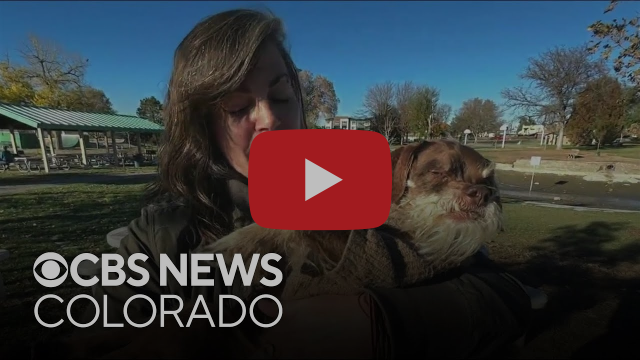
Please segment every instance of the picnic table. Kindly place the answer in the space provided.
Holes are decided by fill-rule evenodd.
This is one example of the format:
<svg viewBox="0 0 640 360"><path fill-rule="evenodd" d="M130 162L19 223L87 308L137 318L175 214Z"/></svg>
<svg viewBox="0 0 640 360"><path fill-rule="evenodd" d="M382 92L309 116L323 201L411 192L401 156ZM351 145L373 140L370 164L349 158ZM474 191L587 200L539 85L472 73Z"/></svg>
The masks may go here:
<svg viewBox="0 0 640 360"><path fill-rule="evenodd" d="M31 162L29 158L25 157L22 157L18 156L20 157L15 157L13 162L11 163L7 163L3 161L0 161L0 170L5 171L9 170L12 167L16 168L20 171L23 172L27 172L31 171ZM39 170L37 166L35 167Z"/></svg>

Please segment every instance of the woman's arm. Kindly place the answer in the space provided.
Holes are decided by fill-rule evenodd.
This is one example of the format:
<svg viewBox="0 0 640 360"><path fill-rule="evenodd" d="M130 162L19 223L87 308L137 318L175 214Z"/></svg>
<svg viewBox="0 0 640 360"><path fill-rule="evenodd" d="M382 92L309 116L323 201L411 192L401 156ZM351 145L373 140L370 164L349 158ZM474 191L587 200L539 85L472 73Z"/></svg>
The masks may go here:
<svg viewBox="0 0 640 360"><path fill-rule="evenodd" d="M280 323L267 331L265 337L274 346L276 358L311 358L347 356L357 358L416 358L420 357L449 358L489 357L504 348L523 335L528 326L531 310L529 298L520 286L499 270L486 266L471 266L465 271L430 283L408 288L369 288L363 296L320 296L283 304L285 313ZM273 309L261 305L262 310L268 314L275 313Z"/></svg>
<svg viewBox="0 0 640 360"><path fill-rule="evenodd" d="M283 304L285 314L279 324L265 332L264 339L274 347L274 358L427 358L488 358L523 335L525 330L512 313L504 307L502 299L493 294L483 294L485 289L475 294L474 285L468 284L467 294L461 294L452 282L405 289L373 289L364 296L320 296Z"/></svg>
<svg viewBox="0 0 640 360"><path fill-rule="evenodd" d="M122 270L125 276L125 282L118 286L102 286L100 282L93 287L94 297L100 306L100 316L91 329L103 328L103 316L108 323L123 323L128 326L124 315L124 306L127 300L133 296L143 294L149 297L157 304L163 291L160 285L156 240L155 236L154 217L147 209L142 209L140 217L130 222L128 226L128 234L122 239L121 244L116 253L124 258L124 264ZM151 314L151 306L145 299L136 299L127 306L127 314L132 321L139 323L146 322ZM149 256L146 262L136 261L137 265L145 269L149 274L149 279L143 287L136 287L127 283L126 279L132 278L140 279L141 275L131 269L127 262L130 256L139 253ZM95 310L93 306L89 306L85 314L85 322L90 321L95 315ZM116 278L117 274L112 274L111 278ZM103 269L107 264L102 264Z"/></svg>
<svg viewBox="0 0 640 360"><path fill-rule="evenodd" d="M309 359L328 358L342 359L355 358L359 359L368 358L373 358L372 333L369 299L368 295L354 296L324 295L283 303L284 313L279 323L273 327L265 330L262 339L273 348L272 358L280 359L287 358ZM257 303L260 310L269 316L274 317L278 311L272 303Z"/></svg>
<svg viewBox="0 0 640 360"><path fill-rule="evenodd" d="M524 335L529 325L531 310L530 299L520 286L502 273L486 269L477 269L472 267L460 275L434 283L402 289L370 289L368 292L376 306L374 316L382 333L374 345L378 356L398 358L406 357L467 358L489 357L496 352L500 351Z"/></svg>

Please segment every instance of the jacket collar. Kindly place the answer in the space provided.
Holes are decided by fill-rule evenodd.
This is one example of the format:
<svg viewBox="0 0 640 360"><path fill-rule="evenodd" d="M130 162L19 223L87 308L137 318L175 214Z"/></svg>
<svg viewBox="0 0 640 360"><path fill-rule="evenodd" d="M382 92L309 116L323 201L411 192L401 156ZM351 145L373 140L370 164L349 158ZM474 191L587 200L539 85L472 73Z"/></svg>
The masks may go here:
<svg viewBox="0 0 640 360"><path fill-rule="evenodd" d="M250 210L248 188L248 179L237 173L227 181L230 197L234 207L233 218L234 224L236 228L245 226L253 223L253 221Z"/></svg>

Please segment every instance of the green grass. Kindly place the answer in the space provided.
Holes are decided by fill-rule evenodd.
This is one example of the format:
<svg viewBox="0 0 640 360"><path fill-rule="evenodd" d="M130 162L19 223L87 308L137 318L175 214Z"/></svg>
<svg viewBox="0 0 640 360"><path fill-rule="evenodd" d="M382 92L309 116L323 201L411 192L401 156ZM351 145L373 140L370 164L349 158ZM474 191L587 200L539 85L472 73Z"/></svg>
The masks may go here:
<svg viewBox="0 0 640 360"><path fill-rule="evenodd" d="M113 251L106 242L106 234L113 229L126 225L140 214L141 201L144 185L101 185L87 184L50 187L43 189L12 195L0 196L0 248L11 251L11 258L0 263L0 271L4 279L8 297L0 308L0 336L3 340L0 350L5 346L13 353L26 350L23 346L31 340L52 336L69 330L71 326L67 320L61 328L47 329L36 323L33 313L35 301L46 293L54 293L67 300L79 292L89 292L68 282L63 286L52 291L37 284L32 273L33 261L43 253L51 251L59 253L69 259L81 253L88 252L96 254ZM53 302L45 302L41 313L44 321L55 321L51 314L59 314L63 307ZM78 307L74 314L78 315L82 308ZM85 300L79 300L79 306Z"/></svg>
<svg viewBox="0 0 640 360"><path fill-rule="evenodd" d="M637 144L633 145L626 145L626 144L621 147L609 148L608 146L600 150L602 154L612 155L630 158L636 159L640 159L640 145ZM596 150L595 148L591 148L586 151L591 151L595 152Z"/></svg>
<svg viewBox="0 0 640 360"><path fill-rule="evenodd" d="M524 350L524 358L570 358L577 351L589 354L603 352L610 355L625 351L619 344L613 346L610 342L594 343L604 333L610 332L614 338L621 338L616 327L622 327L622 336L628 336L629 331L637 331L637 324L640 319L640 227L639 213L607 213L592 211L587 212L525 205L514 201L505 204L506 230L490 246L492 257L507 268L515 275L533 285L540 285L551 296L547 309L538 315L532 330L533 339ZM621 344L625 347L632 346L633 342Z"/></svg>
<svg viewBox="0 0 640 360"><path fill-rule="evenodd" d="M621 295L620 289L630 286L628 282L640 276L640 225L637 214L585 212L537 207L507 200L504 205L507 229L490 246L492 257L521 277L544 284L544 288L553 295L548 316L542 319L540 334L526 350L533 357L565 357L606 329L606 324L614 312ZM0 197L0 248L10 250L13 257L0 263L0 267L9 296L0 308L0 350L19 356L30 340L61 334L72 328L68 323L57 329L46 329L36 323L33 314L34 302L44 294L52 292L36 284L32 271L33 262L42 252L55 251L69 258L86 251L96 254L113 251L106 242L105 235L112 229L126 225L140 214L141 198L144 185L67 185ZM82 290L69 283L52 291L67 300ZM64 308L50 301L43 310L45 319ZM583 297L593 300L586 306Z"/></svg>

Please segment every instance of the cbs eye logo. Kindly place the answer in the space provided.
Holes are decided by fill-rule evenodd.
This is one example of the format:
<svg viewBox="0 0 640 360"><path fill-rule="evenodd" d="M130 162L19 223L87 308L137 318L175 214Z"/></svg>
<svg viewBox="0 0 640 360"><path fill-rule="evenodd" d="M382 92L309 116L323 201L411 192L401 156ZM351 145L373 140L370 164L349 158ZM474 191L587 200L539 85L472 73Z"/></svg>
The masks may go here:
<svg viewBox="0 0 640 360"><path fill-rule="evenodd" d="M33 272L34 276L38 283L45 287L51 288L59 286L66 280L68 273L68 266L64 258L59 254L52 252L48 252L39 256L34 263ZM39 272L43 275L39 275L37 269L40 264L42 264Z"/></svg>

